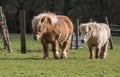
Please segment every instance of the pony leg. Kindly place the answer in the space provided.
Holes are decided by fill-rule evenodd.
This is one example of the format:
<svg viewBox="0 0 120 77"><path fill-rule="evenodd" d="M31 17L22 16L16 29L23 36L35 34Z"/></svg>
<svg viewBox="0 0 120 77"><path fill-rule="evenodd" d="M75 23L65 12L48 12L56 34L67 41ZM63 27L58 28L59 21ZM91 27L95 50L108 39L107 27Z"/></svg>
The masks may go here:
<svg viewBox="0 0 120 77"><path fill-rule="evenodd" d="M57 59L59 58L59 54L58 47L58 42L56 40L53 44L52 42L52 50L54 54L54 58Z"/></svg>
<svg viewBox="0 0 120 77"><path fill-rule="evenodd" d="M100 50L101 52L100 47L96 47L96 53L95 57L98 58L99 58L100 54Z"/></svg>
<svg viewBox="0 0 120 77"><path fill-rule="evenodd" d="M70 41L67 41L63 43L62 50L61 58L67 58L68 56L70 45Z"/></svg>
<svg viewBox="0 0 120 77"><path fill-rule="evenodd" d="M94 58L94 54L93 47L89 47L89 50L90 54L89 59L93 59Z"/></svg>
<svg viewBox="0 0 120 77"><path fill-rule="evenodd" d="M68 48L67 47L67 42L64 42L62 46L62 51L61 58L67 58L68 53L67 52Z"/></svg>
<svg viewBox="0 0 120 77"><path fill-rule="evenodd" d="M108 41L102 48L100 55L100 58L106 58L107 51L108 45Z"/></svg>
<svg viewBox="0 0 120 77"><path fill-rule="evenodd" d="M44 53L43 59L48 59L48 44L44 42L45 43L42 42Z"/></svg>
<svg viewBox="0 0 120 77"><path fill-rule="evenodd" d="M70 35L68 39L68 40L65 41L62 46L62 51L61 58L67 58L68 56L69 51L71 42L71 36L73 35Z"/></svg>

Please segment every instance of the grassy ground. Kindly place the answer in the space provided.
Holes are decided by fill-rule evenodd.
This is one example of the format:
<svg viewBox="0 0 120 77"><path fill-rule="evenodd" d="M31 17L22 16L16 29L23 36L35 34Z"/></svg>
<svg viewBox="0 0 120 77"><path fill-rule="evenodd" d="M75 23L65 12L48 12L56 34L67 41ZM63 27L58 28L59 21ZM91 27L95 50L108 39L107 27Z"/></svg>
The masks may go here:
<svg viewBox="0 0 120 77"><path fill-rule="evenodd" d="M29 34L26 35L27 47L27 54L21 54L20 51L20 35L18 34L10 34L11 43L13 51L12 53L8 53L7 51L3 49L3 45L1 40L0 44L0 77L120 77L120 50L119 45L120 47L120 41L119 39L120 37L113 37L114 49L112 50L109 49L108 51L107 58L105 59L94 59L92 60L88 59L89 55L89 53L87 47L85 46L81 49L77 50L71 49L73 50L70 50L69 58L67 59L59 59L57 60L53 58L53 54L54 53L50 52L50 59L46 60L43 60L42 58L43 54L42 49L40 42L34 42L36 41L32 40L32 36Z"/></svg>

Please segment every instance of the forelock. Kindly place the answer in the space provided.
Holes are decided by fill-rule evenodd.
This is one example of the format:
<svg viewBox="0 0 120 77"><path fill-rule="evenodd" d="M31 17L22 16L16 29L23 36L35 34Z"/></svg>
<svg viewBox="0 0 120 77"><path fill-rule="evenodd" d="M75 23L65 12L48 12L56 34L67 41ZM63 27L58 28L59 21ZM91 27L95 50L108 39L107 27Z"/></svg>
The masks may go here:
<svg viewBox="0 0 120 77"><path fill-rule="evenodd" d="M40 14L34 17L32 21L32 27L34 28L36 25L38 28L38 24L41 24L40 18L41 19L46 16L48 15L44 13L45 14Z"/></svg>
<svg viewBox="0 0 120 77"><path fill-rule="evenodd" d="M81 23L80 28L86 27L90 24L82 24Z"/></svg>
<svg viewBox="0 0 120 77"><path fill-rule="evenodd" d="M80 30L83 32L88 31L88 30L90 23L85 23L80 25Z"/></svg>

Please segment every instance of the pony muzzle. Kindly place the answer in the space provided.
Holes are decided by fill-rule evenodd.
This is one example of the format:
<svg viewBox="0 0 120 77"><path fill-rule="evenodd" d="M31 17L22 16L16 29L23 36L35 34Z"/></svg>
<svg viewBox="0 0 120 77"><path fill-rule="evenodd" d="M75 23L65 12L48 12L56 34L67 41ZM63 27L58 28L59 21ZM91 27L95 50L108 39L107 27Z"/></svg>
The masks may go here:
<svg viewBox="0 0 120 77"><path fill-rule="evenodd" d="M34 35L33 38L35 40L39 40L40 38L40 36L38 35Z"/></svg>
<svg viewBox="0 0 120 77"><path fill-rule="evenodd" d="M83 39L82 38L81 43L85 43L85 40Z"/></svg>

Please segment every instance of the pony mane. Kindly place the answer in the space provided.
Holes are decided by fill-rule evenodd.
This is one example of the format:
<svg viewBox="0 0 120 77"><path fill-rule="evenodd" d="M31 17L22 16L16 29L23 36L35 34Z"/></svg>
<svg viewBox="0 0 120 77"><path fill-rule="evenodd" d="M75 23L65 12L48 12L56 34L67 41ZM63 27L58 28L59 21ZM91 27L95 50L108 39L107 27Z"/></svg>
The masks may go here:
<svg viewBox="0 0 120 77"><path fill-rule="evenodd" d="M46 12L42 13L35 17L38 18L46 17L50 18L52 26L53 25L54 25L58 22L57 15L54 13L49 12Z"/></svg>
<svg viewBox="0 0 120 77"><path fill-rule="evenodd" d="M52 13L48 12L47 14L51 21L52 25L54 25L58 22L57 15L54 13Z"/></svg>
<svg viewBox="0 0 120 77"><path fill-rule="evenodd" d="M43 18L44 17L48 15L45 13L42 14L40 14L36 16L35 15L32 21L32 25L33 29L35 25L36 26L38 27L39 26L35 24L41 23L39 19Z"/></svg>
<svg viewBox="0 0 120 77"><path fill-rule="evenodd" d="M38 23L39 24L43 23L39 20L42 19L45 17L49 18L51 22L51 23L53 26L58 22L57 15L54 13L49 12L45 12L40 14L36 16L35 15L32 21L32 25L33 29L35 25L36 26L38 27Z"/></svg>
<svg viewBox="0 0 120 77"><path fill-rule="evenodd" d="M93 24L97 25L97 22L94 21L94 22L82 23L80 24L83 25L89 25Z"/></svg>

